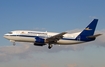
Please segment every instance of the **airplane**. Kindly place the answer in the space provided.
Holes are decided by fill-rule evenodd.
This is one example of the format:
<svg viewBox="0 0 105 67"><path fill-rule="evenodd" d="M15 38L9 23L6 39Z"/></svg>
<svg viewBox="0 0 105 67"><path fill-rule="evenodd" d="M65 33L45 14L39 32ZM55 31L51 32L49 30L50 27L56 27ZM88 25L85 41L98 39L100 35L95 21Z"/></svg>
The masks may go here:
<svg viewBox="0 0 105 67"><path fill-rule="evenodd" d="M23 30L17 30L9 32L5 34L4 33L4 38L8 39L8 41L9 39L11 43L12 41L14 46L15 44L15 42L28 42L32 43L36 46L41 46L48 45L48 48L51 49L54 43L54 45L71 45L83 43L94 41L96 38L97 37L103 34L96 34L94 35L95 30L98 22L98 19L93 19L93 20L83 31L74 33L68 33L67 31L59 33L51 32L44 31L46 32L38 31Z"/></svg>

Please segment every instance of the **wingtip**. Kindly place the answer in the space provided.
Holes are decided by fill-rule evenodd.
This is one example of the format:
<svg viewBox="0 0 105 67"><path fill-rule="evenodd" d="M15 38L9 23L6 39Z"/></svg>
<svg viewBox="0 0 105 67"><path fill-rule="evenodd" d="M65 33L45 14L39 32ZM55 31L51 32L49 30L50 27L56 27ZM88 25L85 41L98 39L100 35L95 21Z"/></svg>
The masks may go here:
<svg viewBox="0 0 105 67"><path fill-rule="evenodd" d="M96 20L98 21L98 19L93 19Z"/></svg>

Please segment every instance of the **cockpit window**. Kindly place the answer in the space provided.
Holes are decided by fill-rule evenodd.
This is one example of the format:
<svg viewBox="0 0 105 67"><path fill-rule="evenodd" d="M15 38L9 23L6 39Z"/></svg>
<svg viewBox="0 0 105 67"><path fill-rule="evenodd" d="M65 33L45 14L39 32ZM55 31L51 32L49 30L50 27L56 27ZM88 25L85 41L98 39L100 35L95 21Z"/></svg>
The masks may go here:
<svg viewBox="0 0 105 67"><path fill-rule="evenodd" d="M12 32L7 32L10 34L12 34Z"/></svg>

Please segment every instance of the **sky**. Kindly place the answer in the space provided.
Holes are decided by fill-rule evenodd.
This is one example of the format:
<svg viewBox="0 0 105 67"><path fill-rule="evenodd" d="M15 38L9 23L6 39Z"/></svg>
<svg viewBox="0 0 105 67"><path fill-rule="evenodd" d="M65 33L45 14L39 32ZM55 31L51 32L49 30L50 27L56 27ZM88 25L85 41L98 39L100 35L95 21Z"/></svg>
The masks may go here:
<svg viewBox="0 0 105 67"><path fill-rule="evenodd" d="M0 67L105 67L105 33L104 35L105 31L105 0L0 0ZM103 35L99 37L93 42L82 44L72 45L64 46L60 46L54 45L52 49L50 51L47 47L47 45L42 47L34 46L33 44L27 43L16 43L16 46L13 46L11 42L10 42L4 38L3 37L4 34L10 31L15 30L36 30L58 32L70 31L70 32L84 29L94 18L99 19L98 26L97 24L97 29L96 33L100 33L103 34Z"/></svg>

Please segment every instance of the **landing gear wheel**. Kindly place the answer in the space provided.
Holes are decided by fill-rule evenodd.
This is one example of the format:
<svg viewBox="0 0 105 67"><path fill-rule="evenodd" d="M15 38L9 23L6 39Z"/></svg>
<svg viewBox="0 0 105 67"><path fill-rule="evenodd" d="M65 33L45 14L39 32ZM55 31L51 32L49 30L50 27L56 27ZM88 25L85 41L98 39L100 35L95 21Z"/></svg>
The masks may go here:
<svg viewBox="0 0 105 67"><path fill-rule="evenodd" d="M50 49L51 49L53 45L51 44L47 47Z"/></svg>
<svg viewBox="0 0 105 67"><path fill-rule="evenodd" d="M14 41L13 44L14 47L16 45Z"/></svg>

